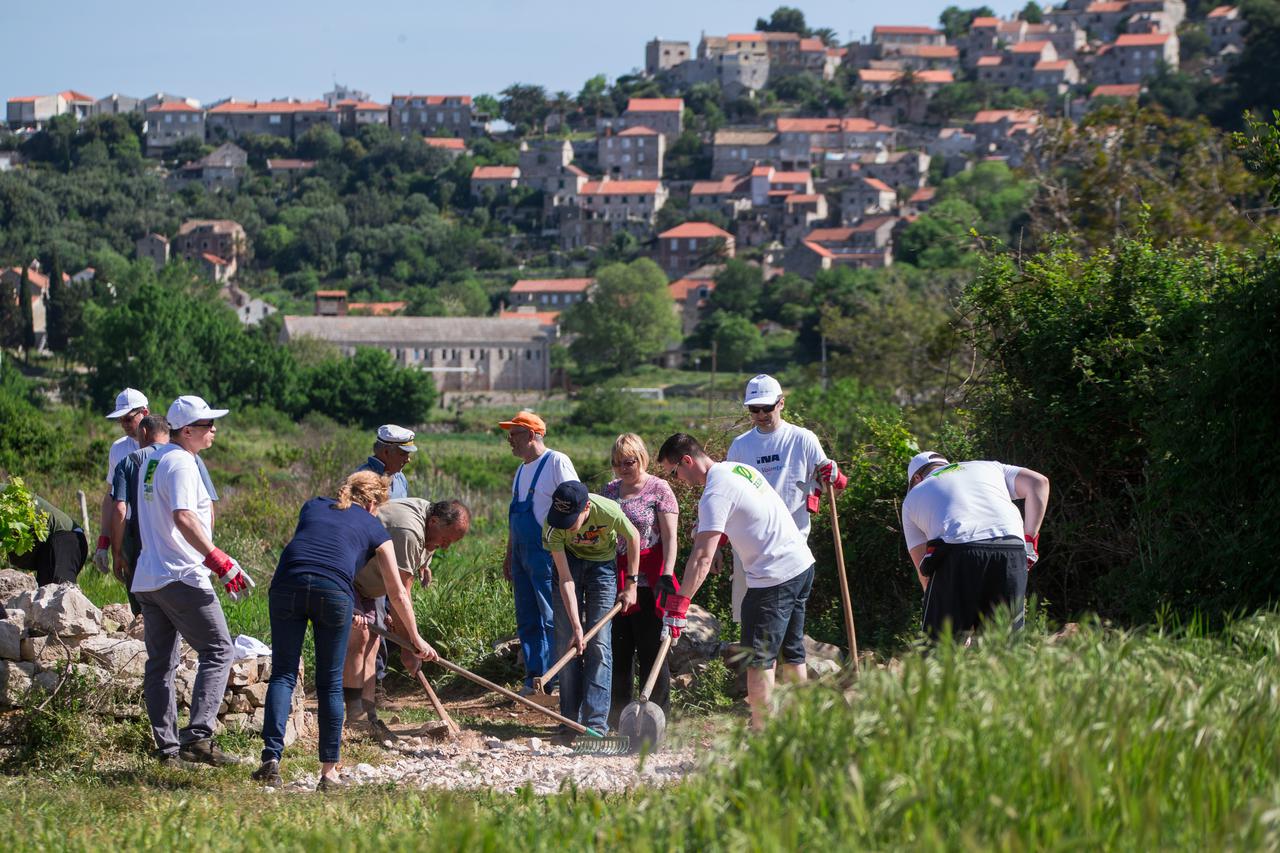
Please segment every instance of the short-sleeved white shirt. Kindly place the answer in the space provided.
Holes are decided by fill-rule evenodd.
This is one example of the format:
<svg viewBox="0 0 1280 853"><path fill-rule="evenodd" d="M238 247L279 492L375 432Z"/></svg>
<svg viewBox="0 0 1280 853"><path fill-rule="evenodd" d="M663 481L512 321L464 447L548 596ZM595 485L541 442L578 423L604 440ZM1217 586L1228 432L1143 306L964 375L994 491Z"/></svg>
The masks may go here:
<svg viewBox="0 0 1280 853"><path fill-rule="evenodd" d="M142 548L132 585L133 593L154 591L174 582L182 582L198 588L212 589L209 573L199 552L188 543L174 523L173 511L189 510L195 513L207 535L212 536L212 503L199 472L195 455L176 445L161 445L140 473L138 503L138 516Z"/></svg>
<svg viewBox="0 0 1280 853"><path fill-rule="evenodd" d="M726 534L735 554L741 556L747 588L761 588L776 586L804 572L816 561L780 496L770 487L761 473L750 465L727 461L714 464L708 472L705 486L698 508L698 532L716 532Z"/></svg>
<svg viewBox="0 0 1280 853"><path fill-rule="evenodd" d="M113 484L114 473L119 463L132 452L140 448L135 438L127 435L123 435L111 445L109 452L109 462L106 476L106 480L109 490Z"/></svg>
<svg viewBox="0 0 1280 853"><path fill-rule="evenodd" d="M514 493L517 499L524 500L527 494L535 472L545 457L549 457L535 485L533 499L533 509L539 525L545 525L553 494L557 486L564 482L579 479L575 469L569 457L563 453L548 449L532 462L522 464L517 470L513 483Z"/></svg>
<svg viewBox="0 0 1280 853"><path fill-rule="evenodd" d="M806 498L819 487L815 474L818 467L829 461L816 435L808 429L783 421L772 433L763 433L755 428L735 438L726 455L726 461L746 463L759 471L782 499L802 535L807 539L810 529L810 516Z"/></svg>
<svg viewBox="0 0 1280 853"><path fill-rule="evenodd" d="M946 543L959 544L1007 536L1023 537L1023 520L1012 500L1015 496L1015 480L1022 468L993 461L967 461L947 465L929 474L905 496L902 507L903 530L908 550L940 537Z"/></svg>

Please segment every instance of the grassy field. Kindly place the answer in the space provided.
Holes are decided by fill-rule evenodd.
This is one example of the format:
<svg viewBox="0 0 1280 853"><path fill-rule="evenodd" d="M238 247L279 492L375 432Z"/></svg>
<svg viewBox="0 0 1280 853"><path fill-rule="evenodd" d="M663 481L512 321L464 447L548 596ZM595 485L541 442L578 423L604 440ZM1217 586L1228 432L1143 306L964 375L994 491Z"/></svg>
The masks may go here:
<svg viewBox="0 0 1280 853"><path fill-rule="evenodd" d="M1280 735L1276 684L1280 671L1280 617L1264 615L1236 623L1220 636L1112 632L1093 627L1056 643L1043 636L904 656L900 668L871 670L854 683L831 680L786 694L781 713L763 735L749 737L733 727L703 756L705 768L677 787L607 796L571 790L543 799L524 794L417 792L380 788L333 796L262 794L248 788L236 771L166 774L140 762L66 776L50 773L35 786L25 777L0 782L0 849L435 850L697 849L1160 850L1275 849L1280 842Z"/></svg>

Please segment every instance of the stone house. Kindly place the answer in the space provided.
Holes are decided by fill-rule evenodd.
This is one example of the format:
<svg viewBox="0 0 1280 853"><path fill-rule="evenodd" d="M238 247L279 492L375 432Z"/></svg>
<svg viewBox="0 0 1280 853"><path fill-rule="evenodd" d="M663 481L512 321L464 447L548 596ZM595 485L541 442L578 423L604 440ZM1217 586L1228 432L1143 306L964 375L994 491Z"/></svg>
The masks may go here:
<svg viewBox="0 0 1280 853"><path fill-rule="evenodd" d="M924 151L912 150L892 152L882 150L862 155L858 159L859 172L861 176L875 178L890 186L896 191L910 192L926 184L931 160L930 155Z"/></svg>
<svg viewBox="0 0 1280 853"><path fill-rule="evenodd" d="M843 266L855 268L882 268L892 265L892 236L899 219L893 216L870 217L858 225L850 227L814 229L784 255L783 264L785 271L812 278L818 271Z"/></svg>
<svg viewBox="0 0 1280 853"><path fill-rule="evenodd" d="M694 182L690 191L689 206L690 212L707 211L718 211L731 220L736 219L738 215L752 209L751 180L749 175L729 175L716 180Z"/></svg>
<svg viewBox="0 0 1280 853"><path fill-rule="evenodd" d="M821 153L829 151L866 151L892 147L897 134L896 129L865 118L779 118L775 121L779 139L778 161L784 169L808 169L821 160Z"/></svg>
<svg viewBox="0 0 1280 853"><path fill-rule="evenodd" d="M318 125L336 126L337 114L322 100L303 102L293 100L244 102L231 99L208 110L205 119L207 139L212 142L237 139L248 134L272 136L296 141L312 127Z"/></svg>
<svg viewBox="0 0 1280 853"><path fill-rule="evenodd" d="M614 179L658 180L663 177L666 137L651 128L635 125L615 134L609 129L599 135L597 156L600 172Z"/></svg>
<svg viewBox="0 0 1280 853"><path fill-rule="evenodd" d="M219 256L209 253L203 253L196 259L196 264L204 277L216 283L223 284L228 283L237 271L237 263L234 257L225 259Z"/></svg>
<svg viewBox="0 0 1280 853"><path fill-rule="evenodd" d="M684 102L682 98L631 98L626 109L618 120L612 126L618 132L634 126L647 127L663 135L668 146L673 145L682 133Z"/></svg>
<svg viewBox="0 0 1280 853"><path fill-rule="evenodd" d="M652 225L658 212L665 204L668 198L668 189L658 180L612 180L606 176L598 181L586 181L580 192L582 208L593 218L608 221L635 221Z"/></svg>
<svg viewBox="0 0 1280 853"><path fill-rule="evenodd" d="M147 259L151 261L157 271L163 268L169 262L170 254L170 242L167 237L154 233L148 233L135 241L135 254L138 259Z"/></svg>
<svg viewBox="0 0 1280 853"><path fill-rule="evenodd" d="M916 26L879 25L872 28L872 44L880 48L882 55L890 55L896 50L904 46L933 45L946 45L945 33L932 27Z"/></svg>
<svg viewBox="0 0 1280 853"><path fill-rule="evenodd" d="M1215 55L1220 55L1226 52L1238 53L1244 48L1244 34L1247 23L1241 16L1238 6L1223 5L1215 8L1208 13L1205 20L1205 29L1210 39L1210 51Z"/></svg>
<svg viewBox="0 0 1280 853"><path fill-rule="evenodd" d="M40 128L53 117L62 114L64 107L58 95L44 95L40 96L21 96L9 98L6 103L6 122L11 129L28 128Z"/></svg>
<svg viewBox="0 0 1280 853"><path fill-rule="evenodd" d="M713 52L706 56L700 49L700 55L676 67L674 73L682 84L689 87L701 83L715 82L719 84L725 98L732 99L750 95L763 88L768 82L770 71L769 61L766 53L726 51Z"/></svg>
<svg viewBox="0 0 1280 853"><path fill-rule="evenodd" d="M518 164L521 185L545 192L555 190L564 170L573 160L573 149L570 141L561 139L522 140L519 147Z"/></svg>
<svg viewBox="0 0 1280 853"><path fill-rule="evenodd" d="M1028 41L1013 46L1009 51L1012 68L1012 84L1019 88L1032 88L1036 65L1057 61L1058 56L1053 44L1048 41Z"/></svg>
<svg viewBox="0 0 1280 853"><path fill-rule="evenodd" d="M1039 125L1041 115L1035 110L1016 109L1018 110L983 110L978 112L965 129L974 136L974 152L979 158L1004 153L1009 139L1020 131Z"/></svg>
<svg viewBox="0 0 1280 853"><path fill-rule="evenodd" d="M714 277L697 278L685 277L669 283L668 291L672 298L674 307L681 324L681 337L685 338L693 333L704 316L709 296L715 289Z"/></svg>
<svg viewBox="0 0 1280 853"><path fill-rule="evenodd" d="M1104 45L1099 51L1093 68L1093 80L1098 83L1139 83L1154 76L1161 64L1176 70L1179 63L1179 40L1176 34L1164 33L1128 33L1118 36L1112 44Z"/></svg>
<svg viewBox="0 0 1280 853"><path fill-rule="evenodd" d="M172 253L194 262L199 262L207 254L228 262L241 262L247 258L248 250L247 236L242 226L231 220L190 220L182 224L172 242Z"/></svg>
<svg viewBox="0 0 1280 853"><path fill-rule="evenodd" d="M715 263L735 256L735 243L733 235L714 225L703 222L687 222L657 235L657 262L670 278L677 278L708 263Z"/></svg>
<svg viewBox="0 0 1280 853"><path fill-rule="evenodd" d="M1083 14L1076 17L1077 25L1087 31L1092 38L1105 42L1110 41L1120 30L1124 21L1133 11L1129 8L1129 3L1122 0L1103 0L1103 2L1094 2L1085 7Z"/></svg>
<svg viewBox="0 0 1280 853"><path fill-rule="evenodd" d="M213 192L224 189L235 190L247 171L247 153L234 143L226 142L204 157L186 164L173 171L169 178L171 185L178 187L190 183L199 183Z"/></svg>
<svg viewBox="0 0 1280 853"><path fill-rule="evenodd" d="M138 98L114 93L96 100L90 114L95 116L104 115L124 115L132 113L142 112L142 101Z"/></svg>
<svg viewBox="0 0 1280 853"><path fill-rule="evenodd" d="M358 347L370 347L386 351L401 365L431 373L440 392L545 391L550 389L550 346L555 334L536 318L522 319L462 317L367 317L347 316L285 316L280 342L309 337L327 341L337 346L344 355L353 355Z"/></svg>
<svg viewBox="0 0 1280 853"><path fill-rule="evenodd" d="M1069 59L1061 59L1056 61L1038 63L1033 69L1033 74L1030 86L1035 89L1046 91L1055 97L1059 97L1069 92L1071 88L1080 82L1080 74L1073 60Z"/></svg>
<svg viewBox="0 0 1280 853"><path fill-rule="evenodd" d="M781 242L784 247L792 246L813 228L816 224L825 222L829 215L827 198L823 193L793 193L784 197L781 221Z"/></svg>
<svg viewBox="0 0 1280 853"><path fill-rule="evenodd" d="M473 103L470 95L425 95L407 94L392 96L389 115L391 129L403 135L438 136L454 136L465 139L472 137Z"/></svg>
<svg viewBox="0 0 1280 853"><path fill-rule="evenodd" d="M926 212L932 207L936 200L937 190L933 187L922 187L914 192L908 199L904 211L911 216L917 216Z"/></svg>
<svg viewBox="0 0 1280 853"><path fill-rule="evenodd" d="M897 206L897 194L894 189L879 179L865 176L856 179L853 184L841 190L840 197L840 225L846 227L857 225L867 217L893 213Z"/></svg>
<svg viewBox="0 0 1280 853"><path fill-rule="evenodd" d="M353 133L365 126L376 125L389 125L390 119L389 107L372 101L367 99L342 99L332 104L330 108L336 115L336 126L344 132Z"/></svg>
<svg viewBox="0 0 1280 853"><path fill-rule="evenodd" d="M567 278L565 279L550 279L518 280L512 287L508 294L509 305L514 309L530 307L536 310L549 310L560 311L572 305L585 300L597 281L593 278Z"/></svg>
<svg viewBox="0 0 1280 853"><path fill-rule="evenodd" d="M49 275L44 273L38 261L34 261L27 268L27 277L29 282L32 314L32 326L36 340L36 350L41 350L46 346L47 316L46 310L50 280ZM20 297L20 291L23 267L0 268L0 281L5 287L5 293L10 286L15 297L15 305ZM71 281L70 277L64 273L63 278L65 283Z"/></svg>
<svg viewBox="0 0 1280 853"><path fill-rule="evenodd" d="M466 153L466 141L462 139L453 137L424 137L422 142L429 147L444 152L452 161Z"/></svg>
<svg viewBox="0 0 1280 853"><path fill-rule="evenodd" d="M472 198L481 199L487 190L492 191L495 196L502 196L518 186L521 174L518 166L478 166L474 167L470 179L470 190Z"/></svg>
<svg viewBox="0 0 1280 853"><path fill-rule="evenodd" d="M959 48L954 45L945 45L926 44L922 45L903 45L896 48L892 55L894 63L899 69L916 71L933 70L947 70L954 71L959 68Z"/></svg>
<svg viewBox="0 0 1280 853"><path fill-rule="evenodd" d="M690 60L691 56L690 43L686 41L664 40L656 37L645 46L645 74L651 77L655 76L662 72L669 71Z"/></svg>
<svg viewBox="0 0 1280 853"><path fill-rule="evenodd" d="M148 153L161 153L173 145L190 138L203 143L206 137L206 117L203 111L192 106L185 101L175 100L163 102L147 110L145 137Z"/></svg>
<svg viewBox="0 0 1280 853"><path fill-rule="evenodd" d="M779 152L779 135L776 130L748 128L721 128L714 132L712 147L713 155L711 177L716 178L740 174L760 164L778 161Z"/></svg>

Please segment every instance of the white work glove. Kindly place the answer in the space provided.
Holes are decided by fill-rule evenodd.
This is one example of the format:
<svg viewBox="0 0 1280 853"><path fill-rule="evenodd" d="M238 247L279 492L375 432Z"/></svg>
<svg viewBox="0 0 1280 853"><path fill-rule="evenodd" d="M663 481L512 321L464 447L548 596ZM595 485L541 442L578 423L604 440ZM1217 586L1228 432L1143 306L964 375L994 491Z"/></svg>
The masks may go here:
<svg viewBox="0 0 1280 853"><path fill-rule="evenodd" d="M110 557L110 538L104 535L99 535L97 542L97 546L93 558L93 562L96 569L104 574L111 574Z"/></svg>

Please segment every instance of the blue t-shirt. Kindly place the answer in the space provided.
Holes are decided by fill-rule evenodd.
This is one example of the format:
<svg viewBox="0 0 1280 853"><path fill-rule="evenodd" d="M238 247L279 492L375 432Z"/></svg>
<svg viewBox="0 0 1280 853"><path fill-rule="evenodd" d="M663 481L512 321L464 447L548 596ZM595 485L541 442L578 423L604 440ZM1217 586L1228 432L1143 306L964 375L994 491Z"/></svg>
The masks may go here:
<svg viewBox="0 0 1280 853"><path fill-rule="evenodd" d="M409 497L407 478L403 472L397 472L390 476L391 483L389 499L401 499ZM387 477L384 463L375 456L370 456L365 463L358 467L354 472L369 471Z"/></svg>
<svg viewBox="0 0 1280 853"><path fill-rule="evenodd" d="M160 445L152 444L129 453L117 465L113 473L111 493L112 500L126 502L126 525L122 548L124 556L129 565L136 565L141 549L139 523L135 511L137 504L140 478L137 473L142 470ZM218 501L219 497L213 485L204 462L196 455L196 464L205 487L212 501Z"/></svg>
<svg viewBox="0 0 1280 853"><path fill-rule="evenodd" d="M301 509L298 524L293 537L281 555L272 584L293 580L304 574L315 574L334 581L355 599L353 580L357 570L372 558L375 550L391 538L377 518L361 507L354 505L345 510L338 510L333 498L319 497L307 501Z"/></svg>

